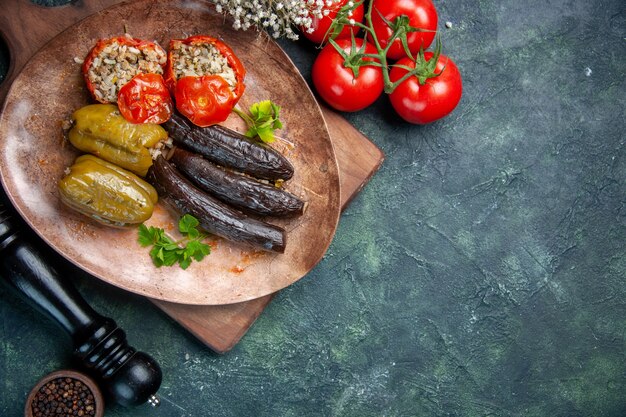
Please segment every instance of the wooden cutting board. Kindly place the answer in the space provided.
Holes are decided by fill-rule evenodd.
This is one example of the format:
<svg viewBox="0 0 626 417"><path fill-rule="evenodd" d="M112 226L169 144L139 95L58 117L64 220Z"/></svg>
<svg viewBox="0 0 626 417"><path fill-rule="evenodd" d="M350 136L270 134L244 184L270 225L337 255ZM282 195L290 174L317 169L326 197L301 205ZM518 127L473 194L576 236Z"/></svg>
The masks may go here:
<svg viewBox="0 0 626 417"><path fill-rule="evenodd" d="M28 0L7 0L3 5L3 12L0 16L0 32L7 43L11 60L7 77L0 86L0 103L4 100L13 79L30 58L48 41L64 30L80 20L109 6L122 2L122 0L79 1L74 4L50 8L35 5ZM273 294L257 299L236 304L215 306L195 306L171 303L158 300L151 300L154 304L198 338L202 342L216 352L223 353L231 349L246 332L272 299ZM376 146L338 114L322 106L323 112L335 150L340 174L342 208L346 207L353 197L359 192L381 165L385 155Z"/></svg>

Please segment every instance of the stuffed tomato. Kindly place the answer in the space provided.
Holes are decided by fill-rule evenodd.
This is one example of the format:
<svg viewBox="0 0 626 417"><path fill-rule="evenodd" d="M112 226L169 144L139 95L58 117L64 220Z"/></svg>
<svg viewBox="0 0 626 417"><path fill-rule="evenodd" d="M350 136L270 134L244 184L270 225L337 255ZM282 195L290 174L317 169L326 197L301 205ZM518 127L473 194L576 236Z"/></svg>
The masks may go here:
<svg viewBox="0 0 626 417"><path fill-rule="evenodd" d="M182 40L170 40L167 65L165 71L165 81L175 100L176 108L195 125L204 127L225 121L245 90L245 70L242 64L230 47L218 39L207 36L198 35Z"/></svg>
<svg viewBox="0 0 626 417"><path fill-rule="evenodd" d="M100 103L117 103L122 114L126 119L134 123L162 123L169 119L173 111L173 104L163 78L164 69L167 59L166 51L156 43L125 36L99 40L89 53L83 63L82 71L88 89L93 98Z"/></svg>

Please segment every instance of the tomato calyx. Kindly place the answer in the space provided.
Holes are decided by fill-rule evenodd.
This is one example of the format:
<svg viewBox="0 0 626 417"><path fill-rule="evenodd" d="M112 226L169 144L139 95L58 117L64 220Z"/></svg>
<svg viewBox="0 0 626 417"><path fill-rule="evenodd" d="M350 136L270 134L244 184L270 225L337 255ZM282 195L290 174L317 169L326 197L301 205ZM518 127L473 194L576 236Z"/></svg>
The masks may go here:
<svg viewBox="0 0 626 417"><path fill-rule="evenodd" d="M352 34L350 52L347 52L332 39L329 39L329 43L334 47L344 60L343 65L346 68L351 70L355 79L359 76L360 67L365 66L380 66L380 63L374 60L378 55L366 53L367 40L366 38L359 47L353 34Z"/></svg>
<svg viewBox="0 0 626 417"><path fill-rule="evenodd" d="M415 58L411 57L408 58L415 64L415 68L410 67L403 65L393 65L404 69L408 72L404 76L392 84L392 91L407 79L411 77L416 77L420 85L424 85L428 79L437 77L441 75L445 69L445 65L437 74L436 69L439 58L441 54L442 46L440 38L436 36L436 46L433 52L433 56L428 60L426 59L424 51L422 47Z"/></svg>
<svg viewBox="0 0 626 417"><path fill-rule="evenodd" d="M434 32L430 30L414 27L410 25L410 18L406 15L401 15L397 17L392 21L387 19L378 9L376 11L381 19L392 31L391 37L386 41L386 45L382 51L386 54L393 45L395 40L399 39L407 57L413 58L409 45L407 35L411 33L420 32ZM374 31L374 36L376 36Z"/></svg>

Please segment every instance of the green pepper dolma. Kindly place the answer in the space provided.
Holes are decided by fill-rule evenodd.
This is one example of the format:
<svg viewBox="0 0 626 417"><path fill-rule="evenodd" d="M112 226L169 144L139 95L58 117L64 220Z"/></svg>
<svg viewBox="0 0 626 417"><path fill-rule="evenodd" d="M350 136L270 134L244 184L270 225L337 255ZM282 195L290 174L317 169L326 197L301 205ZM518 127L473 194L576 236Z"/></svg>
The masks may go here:
<svg viewBox="0 0 626 417"><path fill-rule="evenodd" d="M154 124L134 124L127 121L120 113L115 105L105 104L93 104L80 108L73 113L74 125L68 135L69 140L76 148L97 156L107 161L129 170L141 176L145 176L152 163L152 158L148 148L154 147L159 141L167 139L167 133L161 126Z"/></svg>
<svg viewBox="0 0 626 417"><path fill-rule="evenodd" d="M115 226L127 226L141 223L150 218L158 198L156 191L151 185L134 174L106 161L91 155L84 155L77 158L74 164L69 168L69 172L59 183L59 189L62 201L70 207L104 224Z"/></svg>

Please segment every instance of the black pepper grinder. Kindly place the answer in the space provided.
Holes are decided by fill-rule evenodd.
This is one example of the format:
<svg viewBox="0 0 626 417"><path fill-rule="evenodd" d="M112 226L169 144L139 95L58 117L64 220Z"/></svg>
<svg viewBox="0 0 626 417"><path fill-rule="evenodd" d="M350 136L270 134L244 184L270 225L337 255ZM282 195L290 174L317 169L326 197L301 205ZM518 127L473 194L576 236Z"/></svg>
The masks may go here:
<svg viewBox="0 0 626 417"><path fill-rule="evenodd" d="M69 280L62 275L49 261L54 258L49 252L49 248L45 247L30 236L26 225L6 208L0 194L0 276L61 325L73 339L74 356L99 383L112 400L124 406L133 406L148 402L152 405L157 406L159 401L155 395L161 383L162 375L160 368L156 361L145 353L137 351L127 344L125 332L111 319L100 315L88 305Z"/></svg>

